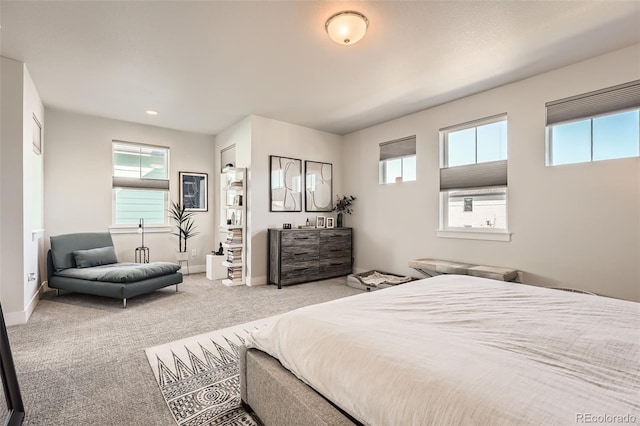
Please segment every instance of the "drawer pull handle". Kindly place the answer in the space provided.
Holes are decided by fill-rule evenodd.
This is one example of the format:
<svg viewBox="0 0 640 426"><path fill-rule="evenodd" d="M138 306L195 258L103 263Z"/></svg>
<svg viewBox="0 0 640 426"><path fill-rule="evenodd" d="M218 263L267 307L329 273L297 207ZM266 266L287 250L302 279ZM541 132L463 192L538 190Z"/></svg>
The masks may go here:
<svg viewBox="0 0 640 426"><path fill-rule="evenodd" d="M308 237L294 237L294 239L299 240L305 240L310 238Z"/></svg>

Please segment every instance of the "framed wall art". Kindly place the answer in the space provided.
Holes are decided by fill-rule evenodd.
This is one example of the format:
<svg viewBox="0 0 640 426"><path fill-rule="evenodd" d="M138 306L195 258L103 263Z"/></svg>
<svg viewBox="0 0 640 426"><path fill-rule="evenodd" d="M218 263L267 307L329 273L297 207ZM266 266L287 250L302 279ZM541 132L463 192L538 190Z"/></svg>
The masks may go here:
<svg viewBox="0 0 640 426"><path fill-rule="evenodd" d="M305 161L305 211L310 212L328 212L332 211L333 207L332 180L332 164L312 161Z"/></svg>
<svg viewBox="0 0 640 426"><path fill-rule="evenodd" d="M292 158L270 155L270 212L302 212L302 160Z"/></svg>
<svg viewBox="0 0 640 426"><path fill-rule="evenodd" d="M192 211L199 211L203 212L208 211L207 183L208 173L179 172L179 183L180 201L185 208L185 210Z"/></svg>
<svg viewBox="0 0 640 426"><path fill-rule="evenodd" d="M33 124L32 122L33 134L32 147L35 154L41 155L42 149L42 129L41 125L39 121L35 115L33 115Z"/></svg>

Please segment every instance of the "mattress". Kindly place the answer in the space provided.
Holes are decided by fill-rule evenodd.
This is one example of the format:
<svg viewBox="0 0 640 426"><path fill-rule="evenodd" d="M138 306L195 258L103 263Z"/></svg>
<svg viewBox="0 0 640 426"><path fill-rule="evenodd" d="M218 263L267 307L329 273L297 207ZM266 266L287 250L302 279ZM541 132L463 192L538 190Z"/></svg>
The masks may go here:
<svg viewBox="0 0 640 426"><path fill-rule="evenodd" d="M477 424L510 425L571 424L589 416L631 415L640 420L640 303L502 282L469 276L442 275L393 287L381 292L366 293L292 311L265 328L249 334L246 345L261 350L276 358L299 378L363 424L371 425L422 424Z"/></svg>

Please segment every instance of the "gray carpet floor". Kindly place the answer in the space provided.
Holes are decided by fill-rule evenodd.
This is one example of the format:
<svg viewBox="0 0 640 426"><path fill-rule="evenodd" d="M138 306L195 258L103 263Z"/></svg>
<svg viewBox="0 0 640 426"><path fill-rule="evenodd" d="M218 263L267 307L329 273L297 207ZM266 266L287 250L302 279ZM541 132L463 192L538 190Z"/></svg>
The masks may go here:
<svg viewBox="0 0 640 426"><path fill-rule="evenodd" d="M8 332L26 412L25 425L175 425L156 383L144 352L145 348L289 311L304 306L360 293L361 291L346 286L346 277L286 287L279 291L275 286L227 287L218 282L208 281L202 273L186 277L177 294L174 286L128 300L128 307L124 310L120 300L62 292L57 298L53 291L44 294L27 324L9 327Z"/></svg>

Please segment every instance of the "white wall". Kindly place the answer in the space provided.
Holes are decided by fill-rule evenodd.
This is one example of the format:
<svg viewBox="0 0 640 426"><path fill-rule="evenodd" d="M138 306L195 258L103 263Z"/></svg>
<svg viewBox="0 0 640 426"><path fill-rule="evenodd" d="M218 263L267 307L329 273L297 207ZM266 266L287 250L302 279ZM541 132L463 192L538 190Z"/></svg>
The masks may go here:
<svg viewBox="0 0 640 426"><path fill-rule="evenodd" d="M407 267L407 260L427 257L515 268L523 272L522 281L535 285L574 287L614 297L640 301L640 158L634 158L552 167L545 167L545 102L635 80L640 78L640 44L589 60L388 122L345 136L343 179L345 192L359 197L354 205L355 215L346 219L354 226L356 268L363 270L378 269L399 273L416 273ZM435 233L439 223L439 129L448 126L504 112L508 113L509 160L509 228L513 233L511 242L481 241L438 238ZM417 181L387 186L378 184L378 143L413 134L417 135Z"/></svg>
<svg viewBox="0 0 640 426"><path fill-rule="evenodd" d="M214 161L214 137L74 113L53 109L47 109L47 154L45 158L45 210L46 246L49 246L48 236L79 232L106 232L112 224L112 139L170 147L170 200L177 201L179 196L178 171L208 173L209 212L199 212L194 216L200 235L190 238L188 244L189 251L197 249L198 255L189 259L190 272L204 272L205 255L213 250L214 212L213 196L218 170ZM177 237L168 232L154 233L149 231L145 235L145 245L150 248L151 261L175 261L178 248ZM133 261L135 249L140 243L140 234L112 234L119 261Z"/></svg>
<svg viewBox="0 0 640 426"><path fill-rule="evenodd" d="M0 181L2 206L0 233L1 254L0 259L0 296L4 313L7 320L11 314L23 311L24 287L23 266L24 262L23 241L23 193L22 189L23 179L22 153L23 149L22 121L23 111L23 63L2 57L0 72L1 102L2 106L1 113L1 177Z"/></svg>
<svg viewBox="0 0 640 426"><path fill-rule="evenodd" d="M24 64L18 61L1 57L1 133L2 141L0 150L1 196L2 213L0 223L0 296L7 324L23 323L27 321L37 302L42 276L38 274L38 265L42 255L42 245L37 233L33 233L36 227L32 222L33 216L34 201L41 197L42 157L34 153L32 147L33 135L32 131L33 115L37 117L44 130L44 108L34 84ZM35 279L28 280L28 274L35 274Z"/></svg>

